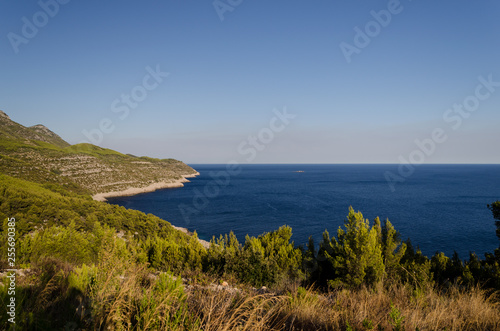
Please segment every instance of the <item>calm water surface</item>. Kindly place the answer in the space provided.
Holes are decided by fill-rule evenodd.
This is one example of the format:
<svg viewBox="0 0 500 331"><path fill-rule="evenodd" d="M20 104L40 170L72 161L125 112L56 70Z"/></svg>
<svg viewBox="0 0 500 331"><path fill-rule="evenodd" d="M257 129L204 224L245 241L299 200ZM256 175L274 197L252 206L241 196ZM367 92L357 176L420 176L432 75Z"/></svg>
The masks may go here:
<svg viewBox="0 0 500 331"><path fill-rule="evenodd" d="M389 219L405 240L408 236L428 257L440 250L450 255L456 250L462 258L468 258L469 251L473 251L482 257L485 252L492 252L499 244L495 231L494 220L486 205L500 199L500 165L420 165L404 183L397 183L393 193L383 175L387 171L397 172L397 165L243 165L240 174L216 181L217 173L226 170L226 165L191 165L202 174L181 188L161 190L135 196L109 199L110 203L116 204L154 214L176 225L197 231L201 238L206 239L233 231L242 242L246 234L254 236L276 229L284 224L292 226L295 244L305 244L311 234L318 243L325 228L333 235L346 218L349 206L362 212L366 218L373 220L377 215L382 219Z"/></svg>

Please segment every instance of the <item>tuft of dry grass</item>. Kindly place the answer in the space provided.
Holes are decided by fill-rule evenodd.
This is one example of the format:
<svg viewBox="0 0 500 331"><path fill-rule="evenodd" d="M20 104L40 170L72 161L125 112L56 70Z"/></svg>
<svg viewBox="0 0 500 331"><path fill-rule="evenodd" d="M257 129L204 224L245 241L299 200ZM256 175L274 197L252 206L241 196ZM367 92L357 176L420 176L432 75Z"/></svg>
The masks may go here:
<svg viewBox="0 0 500 331"><path fill-rule="evenodd" d="M251 330L281 330L285 319L280 314L280 309L285 298L286 297L267 294L258 294L244 293L236 291L214 290L207 288L194 288L189 295L190 310L200 319L203 330L208 331Z"/></svg>

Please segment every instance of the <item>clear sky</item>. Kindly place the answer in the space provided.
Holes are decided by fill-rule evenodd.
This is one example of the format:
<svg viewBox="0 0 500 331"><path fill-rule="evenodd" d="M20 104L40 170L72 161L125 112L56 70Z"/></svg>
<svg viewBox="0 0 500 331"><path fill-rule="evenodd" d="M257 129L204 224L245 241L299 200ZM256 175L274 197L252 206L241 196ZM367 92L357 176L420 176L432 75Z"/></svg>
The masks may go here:
<svg viewBox="0 0 500 331"><path fill-rule="evenodd" d="M219 1L169 0L161 1L75 0L7 1L0 1L0 107L14 120L26 126L42 123L72 144L86 140L121 152L165 158L172 157L191 163L223 163L233 160L243 163L399 163L402 159L430 163L500 163L498 148L500 141L500 2L493 0L474 1L450 0L359 1L351 0L223 0Z"/></svg>

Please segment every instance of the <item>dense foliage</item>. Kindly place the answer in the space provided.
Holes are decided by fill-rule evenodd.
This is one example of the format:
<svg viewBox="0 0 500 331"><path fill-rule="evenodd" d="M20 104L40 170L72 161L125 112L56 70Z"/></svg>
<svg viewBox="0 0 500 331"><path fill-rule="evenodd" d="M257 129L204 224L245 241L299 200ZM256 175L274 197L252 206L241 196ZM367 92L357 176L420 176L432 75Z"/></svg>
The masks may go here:
<svg viewBox="0 0 500 331"><path fill-rule="evenodd" d="M40 185L0 174L0 216L4 223L0 231L1 238L0 251L4 262L6 255L7 218L16 218L17 260L21 265L28 265L45 257L57 257L65 261L78 265L84 263L95 263L100 247L103 228L111 229L124 239L133 251L137 251L136 258L143 260L149 258L149 263L155 263L158 257L154 255L165 242L180 248L184 252L174 257L178 265L167 266L180 268L186 263L191 264L194 251L202 251L202 246L198 241L173 228L169 223L153 215L117 206L95 201L89 197L71 192L55 184Z"/></svg>
<svg viewBox="0 0 500 331"><path fill-rule="evenodd" d="M221 276L230 274L234 276L241 281L249 283L257 286L273 284L290 279L295 279L299 280L303 278L303 273L301 269L302 257L302 253L300 249L294 247L294 243L290 241L292 234L292 229L287 226L282 226L276 231L261 235L256 238L247 236L244 246L240 244L232 231L229 235L222 236L217 240L213 239L211 243L206 261L206 269Z"/></svg>
<svg viewBox="0 0 500 331"><path fill-rule="evenodd" d="M307 247L297 247L291 239L293 231L288 225L256 237L247 236L241 244L233 233L212 239L208 250L201 244L196 234L188 235L176 230L167 222L155 216L92 200L89 196L79 194L53 183L38 184L0 174L0 216L4 223L0 233L0 263L6 268L7 244L7 219L16 218L16 263L19 268L29 268L34 272L19 285L19 309L21 327L42 329L61 328L73 322L77 328L99 329L105 325L120 329L196 329L207 321L190 310L183 285L172 273L189 278L196 283L206 284L206 277L212 277L250 286L267 286L281 293L294 293L292 303L305 301L304 305L319 302L316 294L297 292L297 286L313 286L322 291L362 291L366 288L391 294L393 284L401 284L422 294L437 289L444 293L457 288L473 290L478 287L491 290L500 290L499 249L481 259L472 253L467 260L461 260L456 253L450 258L439 252L429 259L413 246L409 240L403 243L398 233L389 220L381 222L378 218L371 222L351 208L343 225L332 238L326 230L317 248L311 238ZM391 314L386 318L397 320L399 310L390 304ZM497 220L499 201L489 206ZM0 289L0 299L7 300L6 286ZM298 308L295 304L280 307L288 312ZM2 327L8 325L5 316L0 321ZM75 306L80 315L74 316ZM348 323L339 326L348 329Z"/></svg>
<svg viewBox="0 0 500 331"><path fill-rule="evenodd" d="M17 244L17 263L27 266L49 257L76 265L96 263L99 251L103 248L103 232L113 231L122 239L137 261L147 262L155 270L171 270L179 272L205 272L222 277L234 278L241 282L257 286L283 284L293 282L315 284L324 288L358 288L362 286L374 286L383 280L397 280L417 286L435 285L440 286L458 282L464 286L480 285L500 290L500 273L498 249L481 259L472 253L467 260L461 260L457 254L450 258L439 252L430 258L426 257L408 241L404 243L388 219L382 223L377 217L372 224L359 212L350 209L343 228L338 228L336 236L331 237L326 229L317 250L312 238L306 248L298 247L291 241L292 229L286 226L257 237L247 237L242 245L233 233L213 239L208 249L204 248L195 234L188 236L176 230L167 222L153 215L91 200L88 196L76 194L55 184L40 185L0 174L0 215L4 224L0 232L4 239L0 244L3 262L6 256L6 231L8 218L16 218ZM489 207L495 212L497 201Z"/></svg>

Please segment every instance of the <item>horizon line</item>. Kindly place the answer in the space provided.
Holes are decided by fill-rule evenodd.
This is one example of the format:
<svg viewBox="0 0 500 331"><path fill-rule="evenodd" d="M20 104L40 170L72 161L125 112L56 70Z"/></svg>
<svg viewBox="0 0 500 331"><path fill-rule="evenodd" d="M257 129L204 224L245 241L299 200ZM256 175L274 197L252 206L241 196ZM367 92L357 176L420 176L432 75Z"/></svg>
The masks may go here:
<svg viewBox="0 0 500 331"><path fill-rule="evenodd" d="M350 163L346 162L332 163L286 163L282 162L274 163L269 163L266 162L262 163L236 163L242 165L396 165L400 165L403 163L376 163L378 162L370 163ZM500 163L429 163L417 164L405 163L416 167L424 165L500 165ZM228 162L224 163L209 162L205 163L195 163L181 161L188 165L224 165L229 164Z"/></svg>

